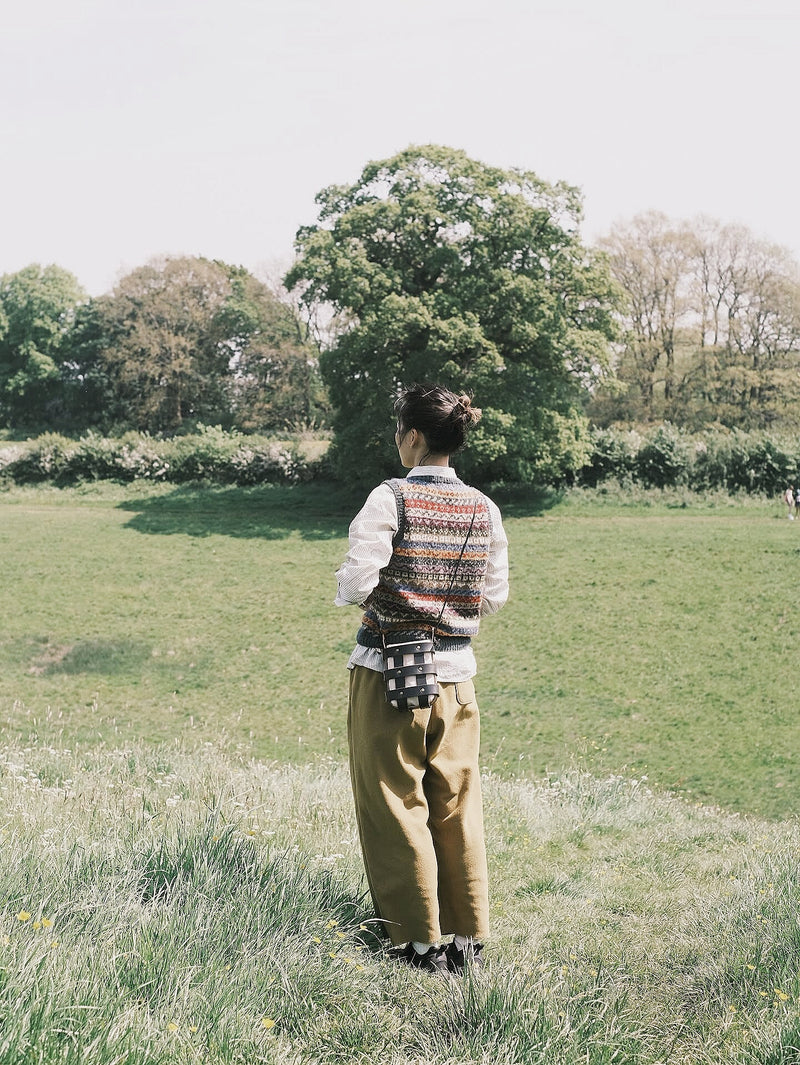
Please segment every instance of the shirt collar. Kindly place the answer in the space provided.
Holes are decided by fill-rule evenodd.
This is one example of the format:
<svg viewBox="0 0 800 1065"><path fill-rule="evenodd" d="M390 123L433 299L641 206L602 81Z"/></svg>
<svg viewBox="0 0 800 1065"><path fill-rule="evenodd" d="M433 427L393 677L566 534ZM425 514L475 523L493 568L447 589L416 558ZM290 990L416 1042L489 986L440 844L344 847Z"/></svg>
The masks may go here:
<svg viewBox="0 0 800 1065"><path fill-rule="evenodd" d="M421 465L413 468L408 472L407 477L419 477L428 476L443 477L451 479L456 479L456 472L454 468L450 466L445 466Z"/></svg>

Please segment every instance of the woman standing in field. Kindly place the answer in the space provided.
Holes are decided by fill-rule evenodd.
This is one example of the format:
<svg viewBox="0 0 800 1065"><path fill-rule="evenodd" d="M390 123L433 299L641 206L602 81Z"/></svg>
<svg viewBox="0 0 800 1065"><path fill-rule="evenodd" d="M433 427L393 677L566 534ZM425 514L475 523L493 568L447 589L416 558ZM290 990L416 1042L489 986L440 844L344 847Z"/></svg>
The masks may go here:
<svg viewBox="0 0 800 1065"><path fill-rule="evenodd" d="M374 489L349 528L349 551L338 573L337 605L361 604L365 611L351 658L348 727L351 781L366 873L375 909L403 962L434 973L461 973L467 965L482 966L482 940L488 932L488 888L479 769L479 716L473 681L476 669L471 643L483 614L495 613L508 596L507 541L497 506L483 494L459 480L449 462L481 415L468 398L438 386L414 386L403 391L394 405L397 418L395 442L408 477L385 482ZM439 694L389 701L384 684L382 646L429 637L433 633ZM455 937L445 947L441 939L449 933Z"/></svg>

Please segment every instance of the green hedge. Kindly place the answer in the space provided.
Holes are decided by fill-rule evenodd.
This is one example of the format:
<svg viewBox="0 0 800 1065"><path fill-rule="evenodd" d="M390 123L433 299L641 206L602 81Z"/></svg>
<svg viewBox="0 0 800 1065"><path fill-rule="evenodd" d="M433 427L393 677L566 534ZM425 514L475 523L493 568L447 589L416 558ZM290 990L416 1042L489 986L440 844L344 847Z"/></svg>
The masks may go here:
<svg viewBox="0 0 800 1065"><path fill-rule="evenodd" d="M717 489L772 495L779 494L790 484L800 484L800 438L775 435L766 432L708 431L701 434L692 434L666 423L644 431L612 429L592 429L592 454L589 462L577 475L577 484L592 486L608 480L651 487L681 486L698 491Z"/></svg>
<svg viewBox="0 0 800 1065"><path fill-rule="evenodd" d="M200 426L195 434L162 440L145 434L130 433L118 438L108 438L90 432L77 441L54 434L47 434L27 443L0 447L0 477L21 484L49 481L59 485L106 479L130 481L138 478L176 483L203 480L223 484L295 483L319 477L325 468L325 458L310 461L302 457L296 449L264 438L247 436L215 427Z"/></svg>
<svg viewBox="0 0 800 1065"><path fill-rule="evenodd" d="M45 482L67 484L104 479L131 481L138 478L179 483L202 480L222 484L250 485L263 483L288 484L330 475L326 456L311 461L300 454L297 447L263 438L201 425L193 435L163 439L135 432L111 439L90 432L77 441L51 433L24 444L0 445L0 478L23 484ZM773 495L781 493L788 484L800 485L800 438L783 437L763 432L714 431L693 435L667 423L645 430L591 429L592 450L589 462L574 476L577 485L592 486L608 481L647 487L682 487L698 491L716 489Z"/></svg>

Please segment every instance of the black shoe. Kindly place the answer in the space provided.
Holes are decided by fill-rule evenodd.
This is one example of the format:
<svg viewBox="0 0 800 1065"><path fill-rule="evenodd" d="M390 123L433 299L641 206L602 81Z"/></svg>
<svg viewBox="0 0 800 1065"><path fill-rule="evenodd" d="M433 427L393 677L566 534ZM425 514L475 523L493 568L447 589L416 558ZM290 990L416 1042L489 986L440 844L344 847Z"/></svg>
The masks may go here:
<svg viewBox="0 0 800 1065"><path fill-rule="evenodd" d="M424 954L416 951L412 943L408 943L406 947L400 950L394 955L398 960L415 968L435 974L449 976L450 970L446 949L442 946L435 945L430 947Z"/></svg>
<svg viewBox="0 0 800 1065"><path fill-rule="evenodd" d="M446 947L445 952L448 967L450 972L461 976L468 968L475 971L484 969L483 945L479 942L467 937L455 936L452 942Z"/></svg>

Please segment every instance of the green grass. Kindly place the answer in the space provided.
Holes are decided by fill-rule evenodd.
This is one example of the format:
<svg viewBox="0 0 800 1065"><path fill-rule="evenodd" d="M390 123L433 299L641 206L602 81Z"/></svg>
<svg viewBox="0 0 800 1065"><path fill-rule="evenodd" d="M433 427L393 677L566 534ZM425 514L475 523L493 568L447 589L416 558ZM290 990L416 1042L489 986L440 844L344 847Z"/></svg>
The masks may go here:
<svg viewBox="0 0 800 1065"><path fill-rule="evenodd" d="M68 738L111 739L121 734L150 739L169 738L188 729L207 739L226 729L264 754L305 757L310 752L329 748L341 754L341 729L334 735L328 726L341 717L344 686L343 656L354 619L332 609L331 575L345 518L333 516L336 498L288 491L204 490L144 487L139 494L105 484L93 490L14 492L0 504L0 543L5 569L2 609L5 622L0 643L1 695L9 728L50 736L63 728Z"/></svg>
<svg viewBox="0 0 800 1065"><path fill-rule="evenodd" d="M800 1065L800 940L797 923L800 832L797 820L763 820L737 812L751 810L773 818L797 814L793 673L797 636L792 590L800 533L778 507L755 501L585 493L506 501L514 596L504 612L487 620L478 643L492 928L485 976L446 984L390 963L370 917L344 760L346 663L358 612L332 608L333 573L344 552L347 522L360 501L326 489L211 489L102 485L66 491L17 489L0 495L3 627L0 636L0 1060L5 1065L345 1065Z"/></svg>
<svg viewBox="0 0 800 1065"><path fill-rule="evenodd" d="M647 772L658 785L729 807L775 815L800 811L797 787L797 677L800 617L791 586L800 553L800 530L764 507L717 513L667 512L610 512L564 508L538 521L511 522L516 599L486 632L493 645L483 670L484 687L491 686L492 742L503 743L508 763L517 757L537 775L577 753L596 771ZM501 722L507 731L496 739Z"/></svg>
<svg viewBox="0 0 800 1065"><path fill-rule="evenodd" d="M68 490L16 489L0 493L0 549L3 561L0 645L0 716L5 737L25 743L123 743L129 740L215 742L221 737L258 757L303 763L322 753L341 760L345 753L346 663L357 624L357 611L333 608L334 572L345 552L347 523L362 500L322 486L241 489L108 484ZM537 778L573 764L599 774L647 775L654 786L731 809L780 818L800 811L797 787L798 619L794 581L800 549L800 523L788 523L779 505L717 496L701 501L676 493L629 495L575 492L566 497L515 498L504 502L512 558L512 598L503 613L486 621L477 643L484 765L496 773Z"/></svg>
<svg viewBox="0 0 800 1065"><path fill-rule="evenodd" d="M538 784L488 775L484 783L492 897L488 971L479 978L446 982L390 963L369 920L346 769L330 758L302 767L252 762L214 745L190 749L166 745L84 749L7 746L0 749L0 883L0 1060L6 1065L235 1065L324 1065L358 1062L368 1065L685 1065L796 1065L800 1060L800 943L796 926L798 825L760 822L653 795L642 782L572 773Z"/></svg>

